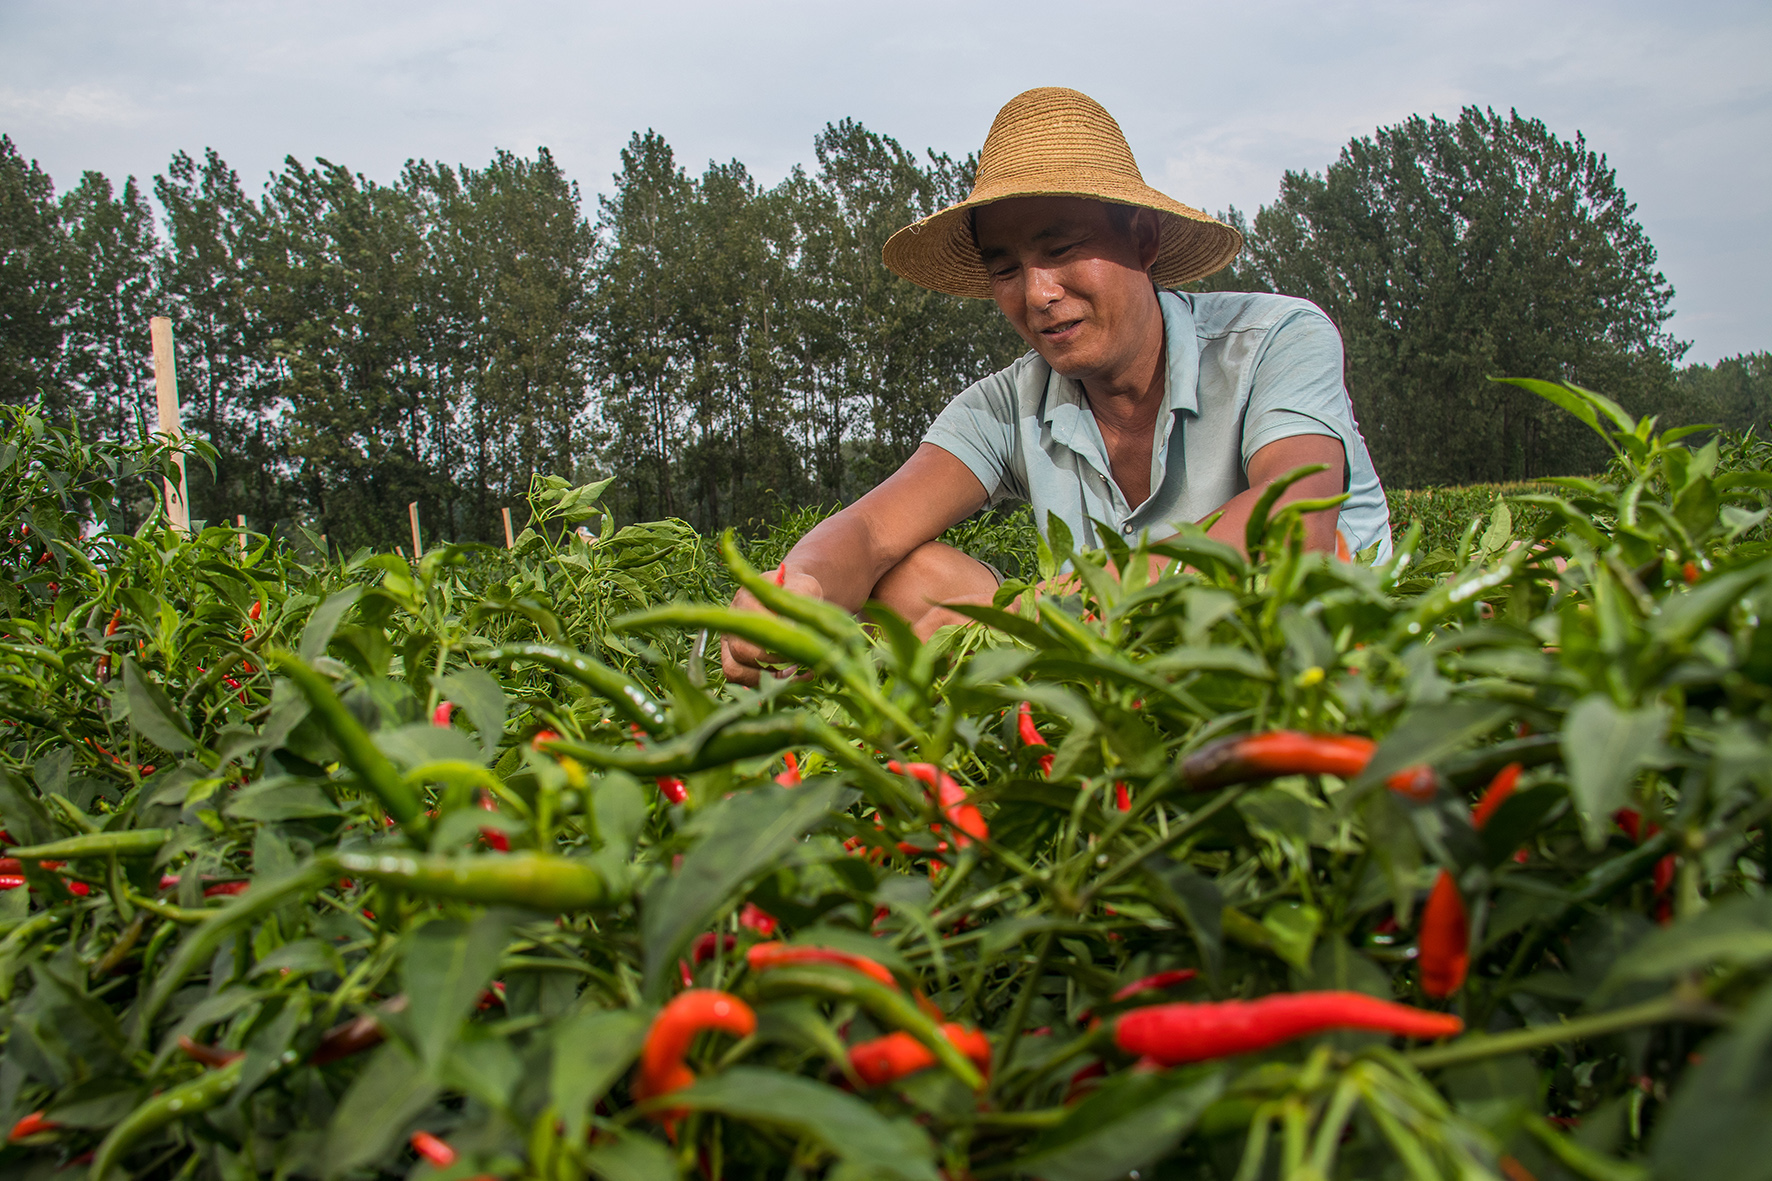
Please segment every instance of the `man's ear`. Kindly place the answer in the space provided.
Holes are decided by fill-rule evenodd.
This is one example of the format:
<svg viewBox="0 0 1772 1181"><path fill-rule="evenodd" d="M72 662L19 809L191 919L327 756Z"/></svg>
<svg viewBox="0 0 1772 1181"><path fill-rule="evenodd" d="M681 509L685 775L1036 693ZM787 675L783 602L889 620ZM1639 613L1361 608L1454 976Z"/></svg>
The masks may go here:
<svg viewBox="0 0 1772 1181"><path fill-rule="evenodd" d="M1148 272L1155 262L1160 245L1161 227L1157 212L1147 208L1134 209L1130 230L1142 270Z"/></svg>

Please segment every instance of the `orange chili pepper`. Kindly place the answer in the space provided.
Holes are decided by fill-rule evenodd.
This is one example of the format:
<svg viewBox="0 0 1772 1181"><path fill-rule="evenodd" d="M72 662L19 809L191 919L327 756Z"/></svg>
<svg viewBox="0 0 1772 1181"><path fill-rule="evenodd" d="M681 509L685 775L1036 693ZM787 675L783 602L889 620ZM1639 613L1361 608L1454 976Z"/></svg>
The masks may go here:
<svg viewBox="0 0 1772 1181"><path fill-rule="evenodd" d="M683 1060L695 1036L705 1030L720 1030L742 1038L755 1031L756 1015L743 1000L728 993L709 989L690 989L673 998L655 1018L643 1046L634 1096L642 1100L657 1098L691 1084L695 1077ZM654 1112L653 1118L669 1124L681 1116L679 1111Z"/></svg>
<svg viewBox="0 0 1772 1181"><path fill-rule="evenodd" d="M887 765L889 770L897 774L907 774L936 790L941 809L948 822L956 831L955 842L958 847L966 847L975 839L988 839L989 829L979 809L967 802L968 797L964 787L951 777L932 764L916 763L904 764L892 759Z"/></svg>
<svg viewBox="0 0 1772 1181"><path fill-rule="evenodd" d="M457 1155L454 1149L433 1134L423 1131L416 1131L411 1134L410 1144L418 1155L437 1168L446 1168L455 1163Z"/></svg>
<svg viewBox="0 0 1772 1181"><path fill-rule="evenodd" d="M884 1085L935 1065L937 1061L932 1051L912 1035L902 1030L851 1047L849 1058L854 1073L869 1086ZM957 1023L942 1023L941 1028L945 1036L987 1076L991 1062L991 1049L988 1039L981 1031L969 1029Z"/></svg>

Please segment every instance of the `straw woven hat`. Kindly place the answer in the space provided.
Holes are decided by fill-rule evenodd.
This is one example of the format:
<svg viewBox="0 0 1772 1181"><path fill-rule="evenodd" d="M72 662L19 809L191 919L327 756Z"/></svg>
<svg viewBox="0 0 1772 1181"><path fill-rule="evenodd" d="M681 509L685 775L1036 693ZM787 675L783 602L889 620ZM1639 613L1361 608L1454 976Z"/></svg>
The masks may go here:
<svg viewBox="0 0 1772 1181"><path fill-rule="evenodd" d="M1228 264L1241 249L1242 237L1235 229L1146 185L1118 123L1096 101L1073 89L1049 87L1030 90L1012 99L998 113L981 152L974 189L965 200L895 232L883 249L884 264L897 274L924 287L964 297L991 298L991 286L972 235L972 210L1011 197L1066 195L1152 209L1158 213L1161 226L1159 250L1150 275L1158 286L1173 286L1207 276Z"/></svg>

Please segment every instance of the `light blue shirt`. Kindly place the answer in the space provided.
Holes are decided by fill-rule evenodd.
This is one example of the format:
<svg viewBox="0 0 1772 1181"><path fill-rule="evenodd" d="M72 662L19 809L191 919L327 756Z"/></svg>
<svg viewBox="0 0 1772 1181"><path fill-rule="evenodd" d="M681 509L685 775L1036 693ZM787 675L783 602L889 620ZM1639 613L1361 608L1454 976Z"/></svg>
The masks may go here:
<svg viewBox="0 0 1772 1181"><path fill-rule="evenodd" d="M1131 539L1146 531L1156 540L1208 515L1249 487L1246 471L1250 458L1267 443L1303 434L1339 438L1346 452L1346 500L1337 525L1355 552L1377 544L1380 560L1391 554L1388 506L1343 384L1343 351L1339 332L1321 310L1308 301L1276 294L1161 292L1167 371L1165 411L1155 425L1149 496L1143 504L1132 507L1112 478L1106 447L1081 384L1056 373L1033 351L962 392L935 420L923 439L962 460L983 484L993 505L1008 499L1028 502L1043 534L1049 512L1063 520L1080 546L1094 543L1090 518L1105 522Z"/></svg>

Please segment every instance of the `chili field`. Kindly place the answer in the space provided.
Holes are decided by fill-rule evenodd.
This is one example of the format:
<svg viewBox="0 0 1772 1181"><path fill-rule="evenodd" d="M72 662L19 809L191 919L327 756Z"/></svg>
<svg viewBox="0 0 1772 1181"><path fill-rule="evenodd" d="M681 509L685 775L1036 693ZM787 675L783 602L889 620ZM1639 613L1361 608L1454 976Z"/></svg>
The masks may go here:
<svg viewBox="0 0 1772 1181"><path fill-rule="evenodd" d="M436 544L421 555L327 555L318 538L106 528L169 471L169 447L84 441L28 407L0 410L0 856L0 1172L16 1178L871 1178L1534 1179L1745 1178L1772 1175L1772 841L1772 549L1766 538L1772 448L1749 436L1695 445L1574 386L1522 383L1586 421L1617 457L1605 475L1519 490L1430 546L1413 530L1380 565L1301 553L1297 505L1256 511L1245 554L1192 530L1162 545L1079 552L1061 524L1043 542L1012 521L973 523L967 542L1014 558L996 604L924 644L884 612L857 618L774 585L789 530L741 544L669 521L614 527L599 486L540 481L513 548ZM720 633L745 634L795 667L755 692L720 683ZM774 613L738 614L722 604L745 585ZM1154 550L1186 568L1152 583L1140 575Z"/></svg>

